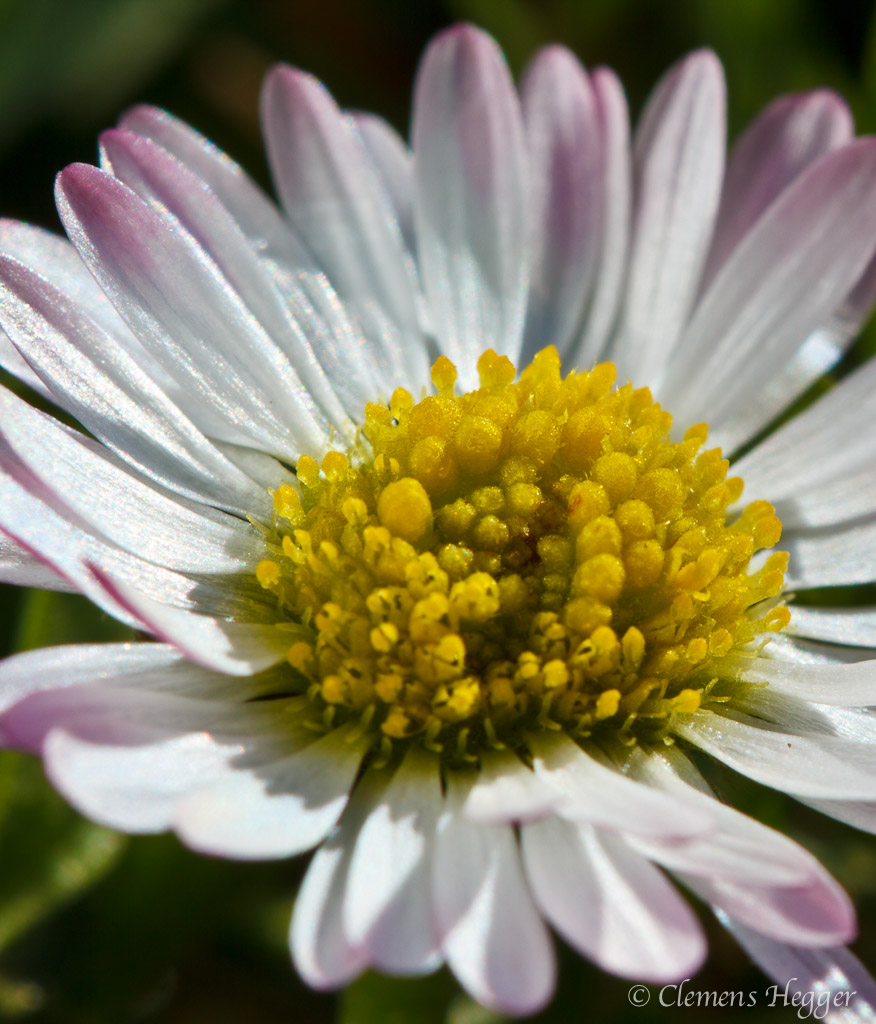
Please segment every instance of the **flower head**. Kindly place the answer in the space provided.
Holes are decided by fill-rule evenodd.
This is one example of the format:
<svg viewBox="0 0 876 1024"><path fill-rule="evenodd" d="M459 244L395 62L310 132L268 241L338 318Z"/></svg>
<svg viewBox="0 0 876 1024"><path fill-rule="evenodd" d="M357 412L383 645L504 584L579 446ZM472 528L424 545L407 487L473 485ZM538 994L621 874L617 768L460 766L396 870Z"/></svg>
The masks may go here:
<svg viewBox="0 0 876 1024"><path fill-rule="evenodd" d="M317 81L288 67L272 72L264 88L263 122L282 215L234 163L166 113L137 107L101 139L101 169L77 164L58 176L57 205L72 244L20 224L5 223L0 241L0 361L89 432L74 430L0 390L0 552L6 580L81 591L155 642L53 649L17 656L0 665L1 730L7 744L40 752L57 787L95 820L138 833L175 829L192 848L239 858L285 857L317 847L297 902L290 940L298 970L316 987L341 986L369 965L397 974L427 973L445 960L476 999L509 1012L532 1012L551 996L555 967L548 925L604 969L642 981L675 982L696 970L706 950L698 921L663 869L714 907L768 971L820 981L838 965L872 999L850 955L833 949L853 937L854 914L843 892L803 848L718 801L697 768L704 755L866 830L875 826L873 610L795 603L813 587L874 581L873 367L866 365L755 445L773 419L842 356L876 293L876 141L854 140L846 107L829 92L779 99L740 137L725 168L723 78L713 54L688 56L657 85L630 145L623 91L607 69L588 74L559 47L539 53L516 92L493 40L465 25L433 41L419 70L411 149L379 118L341 113Z"/></svg>

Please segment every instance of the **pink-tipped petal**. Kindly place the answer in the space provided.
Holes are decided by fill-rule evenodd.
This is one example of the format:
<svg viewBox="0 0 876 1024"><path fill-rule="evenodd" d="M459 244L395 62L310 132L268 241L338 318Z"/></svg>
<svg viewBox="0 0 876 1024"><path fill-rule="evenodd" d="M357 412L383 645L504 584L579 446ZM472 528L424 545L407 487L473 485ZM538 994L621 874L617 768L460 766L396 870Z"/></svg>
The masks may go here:
<svg viewBox="0 0 876 1024"><path fill-rule="evenodd" d="M138 622L140 626L164 642L172 644L191 660L209 669L231 675L248 676L274 665L284 658L295 635L267 624L218 620L159 603L117 576L92 565L91 571L96 581L110 599L121 607Z"/></svg>
<svg viewBox="0 0 876 1024"><path fill-rule="evenodd" d="M295 966L308 985L320 990L339 988L349 983L363 971L368 962L367 951L348 942L343 925L346 882L356 837L371 808L371 802L359 798L359 790L369 782L366 775L362 780L336 827L316 851L305 875L296 898L289 936L289 944Z"/></svg>
<svg viewBox="0 0 876 1024"><path fill-rule="evenodd" d="M489 35L464 24L440 34L426 50L418 74L414 98L413 133L415 189L415 217L421 274L441 350L458 366L461 386L476 385L475 361L487 347L516 359L521 345L528 278L528 245L526 159L520 105L501 51Z"/></svg>
<svg viewBox="0 0 876 1024"><path fill-rule="evenodd" d="M0 533L0 583L31 587L48 590L73 592L75 588L71 583L11 538Z"/></svg>
<svg viewBox="0 0 876 1024"><path fill-rule="evenodd" d="M818 157L850 141L854 133L851 113L841 97L827 89L778 98L767 106L744 131L735 143L729 156L720 207L702 287L706 288L735 247L782 191Z"/></svg>
<svg viewBox="0 0 876 1024"><path fill-rule="evenodd" d="M91 274L73 245L64 237L33 225L0 218L0 253L37 271L43 279L62 294L112 338L124 351L132 353L153 379L160 382L163 387L172 386L172 381L131 332Z"/></svg>
<svg viewBox="0 0 876 1024"><path fill-rule="evenodd" d="M876 1017L876 982L861 962L845 948L808 949L775 941L732 919L728 914L718 911L717 916L750 956L779 987L777 994L779 1005L792 1005L791 1001L794 996L799 998L798 1006L811 1005L827 1024L867 1024Z"/></svg>
<svg viewBox="0 0 876 1024"><path fill-rule="evenodd" d="M804 736L788 732L749 716L697 712L675 726L676 734L747 777L778 790L805 797L832 799L871 799L876 783L876 767L871 746L831 736Z"/></svg>
<svg viewBox="0 0 876 1024"><path fill-rule="evenodd" d="M408 252L413 256L416 247L413 224L413 156L407 144L389 123L377 115L355 110L349 116L375 169L378 179L403 238Z"/></svg>
<svg viewBox="0 0 876 1024"><path fill-rule="evenodd" d="M214 193L244 234L262 266L284 298L291 315L306 335L350 414L358 414L365 402L373 398L376 381L359 333L353 329L343 305L313 256L296 236L277 208L235 162L187 125L163 111L138 105L121 119L120 127L156 144L183 164Z"/></svg>
<svg viewBox="0 0 876 1024"><path fill-rule="evenodd" d="M51 781L80 812L106 826L134 833L157 833L170 829L176 803L189 789L205 784L224 771L229 761L243 752L240 743L218 743L203 732L185 733L165 728L155 728L130 722L124 732L100 739L83 738L62 728L53 729L46 738L43 753L47 773Z"/></svg>
<svg viewBox="0 0 876 1024"><path fill-rule="evenodd" d="M307 266L311 259L285 223L277 208L236 162L188 125L163 110L145 105L140 105L129 109L120 120L119 127L151 140L181 161L209 186L238 223L257 251L295 267Z"/></svg>
<svg viewBox="0 0 876 1024"><path fill-rule="evenodd" d="M113 174L146 201L166 214L171 225L179 224L210 254L227 283L237 294L292 365L295 374L306 388L330 424L340 431L346 427L346 414L331 386L305 334L291 316L290 311L274 281L261 264L248 239L214 192L182 162L155 143L132 132L115 129L101 135L101 149Z"/></svg>
<svg viewBox="0 0 876 1024"><path fill-rule="evenodd" d="M679 423L693 423L707 417L710 423L718 423L746 400L784 364L809 334L834 311L872 258L876 233L876 139L861 139L824 156L805 170L766 212L731 255L700 302L681 340L659 395Z"/></svg>
<svg viewBox="0 0 876 1024"><path fill-rule="evenodd" d="M218 451L139 365L138 361L64 295L17 261L0 256L0 321L21 354L51 391L55 401L122 458L167 488L238 514L265 514L270 509L266 493Z"/></svg>
<svg viewBox="0 0 876 1024"><path fill-rule="evenodd" d="M302 448L320 450L327 438L313 403L286 360L227 284L212 259L188 232L168 224L166 218L111 175L87 165L72 165L58 176L56 191L59 213L75 245L101 285L143 343L186 391L188 406L220 439L251 445L287 458L296 456Z"/></svg>
<svg viewBox="0 0 876 1024"><path fill-rule="evenodd" d="M13 704L2 715L2 734L18 749L40 752L52 730L61 729L83 740L99 744L122 745L126 742L136 743L142 730L150 740L154 733L165 731L168 735L202 731L220 742L239 742L251 735L278 736L287 744L302 732L288 714L278 721L277 708L257 702L248 706L246 683L242 686L236 700L213 700L160 690L137 684L142 677L155 674L154 666L144 673L131 670L121 685L94 678L78 684L36 690ZM291 720L292 729L285 731L286 720Z"/></svg>
<svg viewBox="0 0 876 1024"><path fill-rule="evenodd" d="M416 286L406 259L400 229L389 211L369 158L356 133L324 87L309 74L281 65L268 74L262 93L262 121L272 173L282 203L294 229L310 249L369 343L382 381L400 374L412 382L427 377L428 365L420 333L415 300Z"/></svg>
<svg viewBox="0 0 876 1024"><path fill-rule="evenodd" d="M561 797L556 810L572 820L588 822L606 828L654 838L684 840L708 832L714 823L709 812L635 781L584 752L577 744L564 734L533 733L527 736L527 743L532 753L534 769L538 778Z"/></svg>
<svg viewBox="0 0 876 1024"><path fill-rule="evenodd" d="M92 682L99 679L114 685L152 688L189 696L209 696L216 699L241 696L241 683L224 676L213 675L185 660L181 654L168 645L139 642L109 644L78 644L47 648L21 653L8 658L0 663L0 711L4 711L23 698L43 691L54 692Z"/></svg>
<svg viewBox="0 0 876 1024"><path fill-rule="evenodd" d="M531 275L524 343L530 353L552 344L565 356L577 333L596 270L603 194L601 177L604 158L601 149L600 127L595 97L584 69L568 50L557 46L544 49L534 58L520 85L529 162L531 221Z"/></svg>
<svg viewBox="0 0 876 1024"><path fill-rule="evenodd" d="M353 742L349 729L332 730L286 758L250 768L240 765L224 773L209 785L190 789L174 808L173 823L181 839L192 848L215 855L257 860L291 856L312 849L330 833L345 807L367 746L360 738Z"/></svg>
<svg viewBox="0 0 876 1024"><path fill-rule="evenodd" d="M596 361L603 353L619 314L629 254L633 191L630 140L629 112L622 85L615 74L608 68L598 68L592 73L591 84L599 123L600 171L600 204L599 245L592 293L579 339L568 354L571 365L584 366Z"/></svg>
<svg viewBox="0 0 876 1024"><path fill-rule="evenodd" d="M706 956L706 942L699 923L688 905L664 875L643 857L633 852L623 840L586 825L574 826L555 817L522 827L522 845L525 868L538 904L555 928L577 949L607 971L626 977L657 984L676 981L695 973Z"/></svg>
<svg viewBox="0 0 876 1024"><path fill-rule="evenodd" d="M21 699L44 689L54 692L67 687L80 685L101 677L106 679L138 673L151 669L160 670L169 668L180 660L180 655L165 645L140 643L116 644L75 645L41 649L17 654L0 662L0 708L4 711Z"/></svg>
<svg viewBox="0 0 876 1024"><path fill-rule="evenodd" d="M854 908L848 896L829 874L819 867L819 874L810 883L794 887L772 887L733 883L718 879L690 876L680 871L679 876L701 898L719 908L733 919L774 940L806 948L820 948L840 945L853 940L857 932Z"/></svg>
<svg viewBox="0 0 876 1024"><path fill-rule="evenodd" d="M77 432L70 431L0 386L0 441L51 491L53 504L98 531L102 536L132 554L179 571L237 573L243 571L254 572L254 532L235 517L218 514L164 494L137 478L110 457L105 449Z"/></svg>
<svg viewBox="0 0 876 1024"><path fill-rule="evenodd" d="M720 802L714 797L690 760L675 746L659 753L645 753L640 747L634 750L625 766L632 776L697 806L705 807L715 820L714 831L684 843L671 843L631 836L625 837L629 846L665 868L707 878L719 878L741 885L761 885L792 886L810 882L819 875L818 862L800 846L776 831Z"/></svg>
<svg viewBox="0 0 876 1024"><path fill-rule="evenodd" d="M694 301L717 212L724 167L726 101L723 71L714 53L700 50L684 59L666 74L654 91L642 115L634 140L635 202L632 245L623 319L610 353L622 376L653 386L665 371Z"/></svg>

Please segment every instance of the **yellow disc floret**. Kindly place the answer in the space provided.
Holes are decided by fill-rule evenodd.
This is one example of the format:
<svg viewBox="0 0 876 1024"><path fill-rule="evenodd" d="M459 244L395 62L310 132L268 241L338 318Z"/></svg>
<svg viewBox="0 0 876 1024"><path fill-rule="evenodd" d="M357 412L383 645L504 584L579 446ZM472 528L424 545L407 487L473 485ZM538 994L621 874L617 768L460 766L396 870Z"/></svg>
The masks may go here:
<svg viewBox="0 0 876 1024"><path fill-rule="evenodd" d="M580 738L606 729L630 743L667 732L675 715L691 714L707 701L725 656L756 644L788 622L788 610L778 603L788 556L774 553L749 573L750 557L780 540L781 526L770 504L756 501L728 520L727 509L739 500L743 487L717 449L702 451L708 432L703 424L690 428L679 442L670 439L671 418L643 387L617 386L611 363L562 377L557 352L547 348L518 377L510 360L487 351L478 362L481 388L458 396L454 365L443 355L432 368L436 393L419 400L400 387L385 405L368 405L361 437L351 452L329 451L320 462L305 454L297 462L297 487L282 485L274 494L275 521L265 527L267 551L255 574L262 587L274 593L284 617L298 625L288 669L314 704L321 727L356 718L386 745L418 736L428 746L463 756L480 742L513 744L526 728L561 728Z"/></svg>

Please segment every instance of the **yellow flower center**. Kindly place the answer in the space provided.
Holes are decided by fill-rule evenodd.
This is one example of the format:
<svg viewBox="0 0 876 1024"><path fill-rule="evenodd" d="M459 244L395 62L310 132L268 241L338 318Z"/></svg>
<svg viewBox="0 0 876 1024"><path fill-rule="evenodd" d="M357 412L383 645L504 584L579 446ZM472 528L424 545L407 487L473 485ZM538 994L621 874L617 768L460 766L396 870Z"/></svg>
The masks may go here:
<svg viewBox="0 0 876 1024"><path fill-rule="evenodd" d="M305 454L297 462L298 489L284 485L274 493L275 521L265 529L270 556L258 565L258 582L276 595L283 616L306 628L289 652L290 673L312 701L314 726L325 728L358 718L388 755L395 743L415 738L452 756L469 757L485 744L515 744L526 729L562 729L580 740L604 730L629 743L670 732L674 716L694 712L708 698L725 656L788 624L789 611L772 599L780 594L788 555L774 552L757 572L747 571L752 553L778 543L782 527L768 502L751 503L729 523L725 514L744 489L717 449L703 451L707 426L692 426L679 443L669 439L671 416L654 402L648 389L614 388L615 367L608 363L562 378L556 350L546 348L518 376L512 362L489 350L478 361L480 389L455 395L456 367L444 356L431 369L436 393L416 402L408 390L396 389L387 405L368 405L361 438L348 454L330 450L320 464Z"/></svg>

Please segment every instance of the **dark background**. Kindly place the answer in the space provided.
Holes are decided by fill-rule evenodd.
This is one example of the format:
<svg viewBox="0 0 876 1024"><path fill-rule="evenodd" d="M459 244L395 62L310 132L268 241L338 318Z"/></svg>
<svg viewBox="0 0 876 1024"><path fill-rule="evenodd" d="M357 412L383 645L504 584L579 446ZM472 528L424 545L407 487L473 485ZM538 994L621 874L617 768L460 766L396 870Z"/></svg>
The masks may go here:
<svg viewBox="0 0 876 1024"><path fill-rule="evenodd" d="M0 213L57 228L51 187L55 173L70 161L96 162L96 136L131 102L154 102L191 121L268 185L257 120L259 81L277 60L298 64L322 78L342 105L379 111L405 131L411 84L420 52L433 32L460 18L475 21L496 35L517 74L539 44L560 40L590 65L611 64L620 74L635 112L664 68L691 47L712 46L726 65L732 135L775 94L827 84L847 96L862 134L876 129L876 39L871 4L822 0L419 0L254 0L248 4L206 0L0 0ZM310 993L289 965L285 933L304 859L265 865L242 865L195 857L170 836L128 839L84 822L49 789L35 761L4 752L0 756L0 1018L45 1024L262 1024L337 1021L344 1024L487 1024L502 1019L464 998L447 972L417 982L367 976L338 997ZM704 914L713 953L692 985L697 990L757 992L758 1007L717 1011L676 1008L631 1008L625 982L609 978L562 948L559 994L540 1022L651 1022L662 1020L795 1021L795 1011L767 1008L767 983L717 925ZM724 779L724 794L761 819L790 832L827 864L855 898L862 924L857 953L876 968L876 842L739 779ZM52 643L117 638L125 634L81 599L0 588L0 654ZM860 359L875 347L868 331L853 358Z"/></svg>

